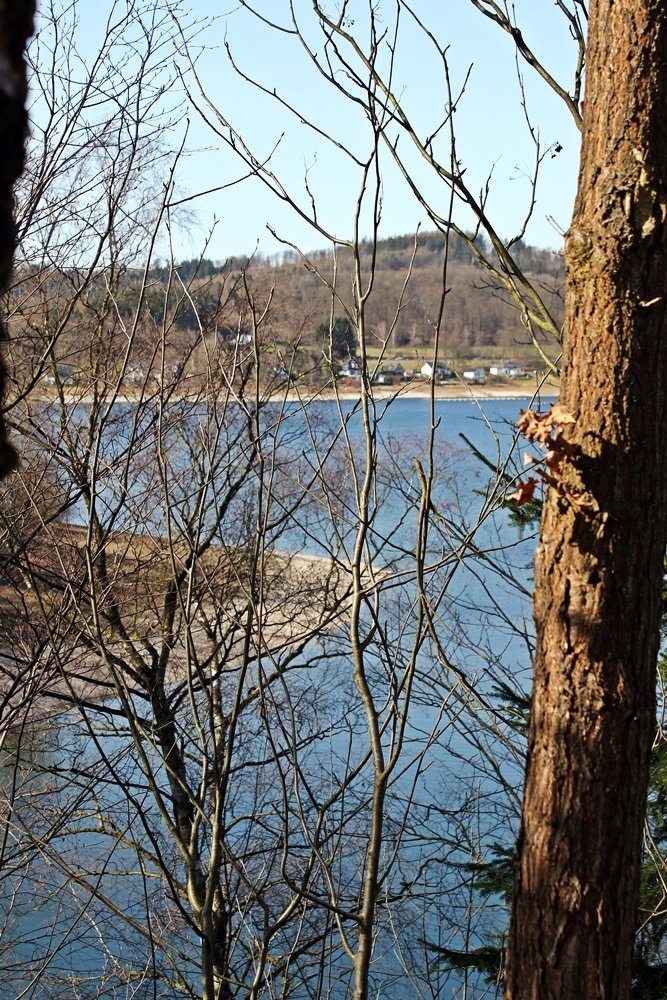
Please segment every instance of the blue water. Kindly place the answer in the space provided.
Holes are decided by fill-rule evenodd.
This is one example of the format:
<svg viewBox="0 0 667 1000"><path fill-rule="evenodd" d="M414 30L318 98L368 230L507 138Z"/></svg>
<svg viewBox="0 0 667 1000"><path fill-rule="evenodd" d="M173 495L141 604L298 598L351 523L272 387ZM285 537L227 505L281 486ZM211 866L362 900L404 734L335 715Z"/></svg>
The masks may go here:
<svg viewBox="0 0 667 1000"><path fill-rule="evenodd" d="M436 401L433 408L432 489L425 589L434 612L437 647L417 620L418 600L411 569L421 491L416 459L426 468L432 408L425 398L378 403L374 419L380 474L371 501L367 549L377 568L397 580L366 611L368 677L381 706L385 752L392 752L405 666L414 651L417 667L401 765L394 774L387 800L386 906L380 907L373 979L377 995L389 1000L408 996L450 997L460 994L462 980L433 967L424 939L462 947L461 927L470 927L470 941L499 914L480 915L461 865L495 843L511 844L522 771L520 744L496 709L503 684L516 693L526 686L531 650L530 595L534 538L530 528L520 532L501 501L504 487L521 470L514 425L525 400ZM171 850L130 737L123 725L88 712L85 721L71 715L50 731L29 729L20 752L6 748L3 792L16 794L16 817L4 852L11 873L1 882L5 973L0 975L0 998L69 995L93 996L98 981L106 976L109 997L181 996L152 973L173 961L186 981L197 982L187 957L196 955L196 940L149 859L154 835L165 853ZM352 895L365 841L370 772L364 759L367 737L351 674L348 632L340 627L321 637L321 648L309 647L285 690L286 716L278 703L271 741L260 714L248 711L229 804L230 844L257 844L256 878L276 873L285 807L316 821L315 803L338 774L359 768L345 795L337 873ZM334 402L313 403L305 415L296 404L267 409L262 416L266 454L283 456L275 465L276 491L288 513L269 532L277 549L349 557L360 521L351 482L343 481L349 447L359 477L365 470L360 414L355 402L341 404L348 438L341 434ZM161 501L151 462L138 463L123 477L132 407L119 410L105 460L112 473L98 486L97 503L114 528L127 528L140 513L143 528L161 531L167 518L184 525L196 500L210 518L215 496L192 497L189 474L204 437L198 413L188 414L183 438L170 438L167 462L176 483L170 509ZM316 993L311 965L303 958L303 989L290 994L298 1000L321 995L340 1000L349 995L350 972L332 927L327 991ZM307 515L289 510L290 489L316 467L324 480ZM157 957L145 937L114 914L114 908L145 926L150 913L167 935ZM238 495L226 523L230 535L256 501L249 487ZM239 935L258 933L252 901L239 903ZM295 822L290 863L297 868L308 852L303 830ZM44 846L35 854L20 827L32 821L44 834ZM307 749L297 769L288 759L293 726ZM103 812L124 835L114 848L98 820ZM85 509L77 501L69 516L85 523ZM280 891L266 889L267 899L280 910ZM156 781L165 782L158 762L148 761ZM237 871L229 876L241 898L243 882ZM232 438L225 442L232 473L235 461ZM109 776L123 774L127 795ZM146 456L153 454L146 418ZM504 468L501 482L489 466Z"/></svg>

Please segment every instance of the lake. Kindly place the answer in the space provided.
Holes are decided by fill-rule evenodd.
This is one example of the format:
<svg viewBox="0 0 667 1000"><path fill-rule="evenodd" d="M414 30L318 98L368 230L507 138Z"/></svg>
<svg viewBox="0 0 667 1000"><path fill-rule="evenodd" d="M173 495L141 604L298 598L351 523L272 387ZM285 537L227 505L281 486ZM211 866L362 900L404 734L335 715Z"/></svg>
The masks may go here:
<svg viewBox="0 0 667 1000"><path fill-rule="evenodd" d="M504 920L500 896L482 902L471 866L512 841L522 770L521 726L515 726L531 654L530 594L534 528L518 526L501 502L502 486L490 467L500 465L511 479L521 466L510 454L522 400L436 401L430 526L424 543L425 579L417 588L412 551L419 536L420 472L414 461L428 455L429 401L421 398L378 403L375 419L377 471L369 497L366 555L380 576L363 602L358 627L364 647L355 654L350 623L333 623L296 650L230 620L238 613L216 563L201 570L219 611L210 642L236 650L243 634L255 645L242 664L235 651L214 684L223 705L222 773L214 783L204 759L220 736L197 651L180 635L190 682L168 686L190 784L205 818L197 845L205 866L210 863L212 810L217 801L225 856L220 882L231 904L230 963L239 984L234 995L248 996L252 977L261 976L256 996L348 997L352 983L346 947L355 942L353 912L366 872L376 752L387 762L400 750L387 781L371 984L375 996L453 997L482 986L472 973L453 973L434 960L434 946L473 947ZM173 796L146 701L130 690L99 705L87 704L49 724L12 732L4 743L3 790L7 817L3 854L0 996L197 996L196 933L190 921L182 864L169 828ZM359 534L359 507L354 505L368 464L356 404L341 404L348 437L341 436L333 402L313 403L306 416L290 403L263 412L264 481L254 471L232 495L218 544L235 537L244 517L264 517L267 539L280 551L336 558L343 570ZM215 479L194 490L193 470L199 460L224 463L225 484L237 474L233 435L204 437L201 412L172 425L159 463L145 462L131 475L120 475L132 407L118 417L96 488L98 507L116 528L128 529L134 516L154 531L205 531L217 515ZM362 657L374 723L362 705L355 657ZM295 482L307 489L310 508L292 507ZM70 521L86 524L86 508L79 501L70 511ZM131 640L142 655L158 641L147 636ZM170 505L159 487L170 474Z"/></svg>

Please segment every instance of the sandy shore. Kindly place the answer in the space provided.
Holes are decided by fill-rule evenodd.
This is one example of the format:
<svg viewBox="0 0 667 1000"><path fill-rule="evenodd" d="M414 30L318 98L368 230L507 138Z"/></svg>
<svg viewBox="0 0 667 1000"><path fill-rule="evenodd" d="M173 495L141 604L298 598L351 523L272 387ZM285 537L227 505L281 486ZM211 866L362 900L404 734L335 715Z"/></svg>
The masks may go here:
<svg viewBox="0 0 667 1000"><path fill-rule="evenodd" d="M469 384L459 381L443 384L432 385L429 381L415 380L398 385L373 385L371 391L373 400L430 398L431 393L436 400L532 399L538 396L559 396L559 380L542 376L518 380L513 383L489 383L478 385ZM348 382L318 387L296 383L276 386L267 398L266 389L261 394L262 400L266 400L307 403L314 400L357 400L361 394L358 385ZM152 386L147 391L140 388L122 386L120 390L112 389L118 400L128 402L153 401L160 391ZM71 405L92 403L92 394L83 387L67 388L63 393L64 402ZM169 394L172 399L196 398L200 391L186 386L180 386ZM55 392L41 389L34 397L44 401L50 401L56 399Z"/></svg>
<svg viewBox="0 0 667 1000"><path fill-rule="evenodd" d="M413 382L397 386L372 386L372 396L374 400L430 398L431 393L436 400L530 399L538 395L545 396L559 396L559 383L552 379L529 380L524 379L512 384L495 384L467 385L459 382L433 386L427 382ZM277 391L274 395L274 399L284 399L288 401L305 402L315 399L325 400L329 399L354 400L359 398L360 393L358 388L353 386L339 385L334 388L328 387L315 391L311 389L292 387L288 390Z"/></svg>

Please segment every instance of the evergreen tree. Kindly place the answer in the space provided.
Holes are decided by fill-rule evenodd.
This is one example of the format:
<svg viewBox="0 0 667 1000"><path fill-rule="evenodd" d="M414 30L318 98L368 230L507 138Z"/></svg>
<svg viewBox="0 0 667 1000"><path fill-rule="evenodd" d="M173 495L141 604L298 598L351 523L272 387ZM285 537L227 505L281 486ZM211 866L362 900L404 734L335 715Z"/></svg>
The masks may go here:
<svg viewBox="0 0 667 1000"><path fill-rule="evenodd" d="M331 325L328 321L320 323L317 330L317 338L318 342L324 341L326 354L330 344L332 361L340 361L356 355L356 340L354 328L347 317L336 317Z"/></svg>

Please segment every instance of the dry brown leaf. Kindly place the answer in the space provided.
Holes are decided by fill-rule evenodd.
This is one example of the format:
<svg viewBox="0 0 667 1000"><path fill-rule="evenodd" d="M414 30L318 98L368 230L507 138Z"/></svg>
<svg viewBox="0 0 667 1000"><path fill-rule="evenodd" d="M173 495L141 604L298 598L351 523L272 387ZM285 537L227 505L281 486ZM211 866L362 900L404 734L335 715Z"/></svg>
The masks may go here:
<svg viewBox="0 0 667 1000"><path fill-rule="evenodd" d="M517 422L517 426L523 435L530 441L537 441L538 443L546 445L548 443L551 429L551 425L550 414L541 414L537 413L531 409L520 411L520 417Z"/></svg>
<svg viewBox="0 0 667 1000"><path fill-rule="evenodd" d="M538 479L530 477L524 481L517 482L517 492L506 496L506 500L517 505L522 505L530 502L533 498Z"/></svg>
<svg viewBox="0 0 667 1000"><path fill-rule="evenodd" d="M574 416L563 406L560 404L551 404L551 410L549 415L551 419L552 423L556 423L560 425L572 424L576 423Z"/></svg>

